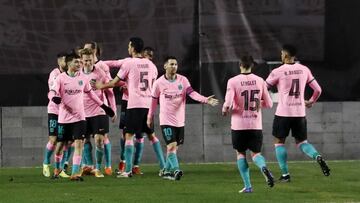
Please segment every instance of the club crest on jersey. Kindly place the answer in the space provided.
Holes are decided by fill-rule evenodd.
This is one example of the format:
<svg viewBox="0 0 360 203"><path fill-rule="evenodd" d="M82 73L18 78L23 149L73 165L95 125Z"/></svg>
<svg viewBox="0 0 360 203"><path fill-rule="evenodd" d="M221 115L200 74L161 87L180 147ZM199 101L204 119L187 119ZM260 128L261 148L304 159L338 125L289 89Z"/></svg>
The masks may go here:
<svg viewBox="0 0 360 203"><path fill-rule="evenodd" d="M178 87L179 90L182 90L183 88L182 84L179 84Z"/></svg>
<svg viewBox="0 0 360 203"><path fill-rule="evenodd" d="M79 86L82 86L83 85L83 81L81 80L79 81L78 82Z"/></svg>

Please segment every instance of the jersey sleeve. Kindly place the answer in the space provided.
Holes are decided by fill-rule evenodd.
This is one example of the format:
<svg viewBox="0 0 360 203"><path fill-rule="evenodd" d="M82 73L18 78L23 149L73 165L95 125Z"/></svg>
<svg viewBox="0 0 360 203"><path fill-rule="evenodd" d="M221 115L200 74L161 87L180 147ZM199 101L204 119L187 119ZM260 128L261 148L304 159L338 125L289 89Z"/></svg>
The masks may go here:
<svg viewBox="0 0 360 203"><path fill-rule="evenodd" d="M269 88L274 86L277 85L279 79L279 75L276 70L275 68L270 74L266 80L267 87Z"/></svg>
<svg viewBox="0 0 360 203"><path fill-rule="evenodd" d="M273 103L270 96L266 83L265 82L263 83L261 103L261 107L267 108L271 108L273 105Z"/></svg>
<svg viewBox="0 0 360 203"><path fill-rule="evenodd" d="M128 64L130 63L124 63L121 69L118 71L117 76L118 77L122 80L126 80L125 79L128 75L130 70L130 66Z"/></svg>
<svg viewBox="0 0 360 203"><path fill-rule="evenodd" d="M225 101L223 105L223 110L231 107L232 106L235 94L234 88L232 86L231 80L229 80L227 84L226 92L225 97Z"/></svg>

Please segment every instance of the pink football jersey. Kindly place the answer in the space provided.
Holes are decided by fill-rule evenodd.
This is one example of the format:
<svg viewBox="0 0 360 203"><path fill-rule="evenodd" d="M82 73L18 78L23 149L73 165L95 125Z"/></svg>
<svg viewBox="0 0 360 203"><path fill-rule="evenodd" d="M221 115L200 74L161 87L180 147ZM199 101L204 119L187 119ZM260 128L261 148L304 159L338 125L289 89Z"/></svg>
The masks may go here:
<svg viewBox="0 0 360 203"><path fill-rule="evenodd" d="M170 81L166 79L164 75L155 81L152 92L152 97L156 100L153 101L150 109L149 110L148 117L152 117L156 109L157 104L157 100L160 99L160 112L159 116L160 120L160 125L168 125L177 127L181 127L185 125L185 112L186 96L189 95L193 99L202 103L207 103L207 98L199 94L192 89L188 79L184 76L177 74L175 81Z"/></svg>
<svg viewBox="0 0 360 203"><path fill-rule="evenodd" d="M262 117L261 108L259 109L256 108L257 104L261 104L261 107L266 108L272 107L272 102L265 81L261 78L251 73L249 74L240 74L228 80L225 101L223 105L223 112L225 108L232 108L231 121L231 130L262 130Z"/></svg>
<svg viewBox="0 0 360 203"><path fill-rule="evenodd" d="M49 91L51 90L55 83L57 76L61 74L61 72L59 68L54 68L51 72L48 79L48 83ZM50 114L54 114L58 115L59 111L59 105L56 104L50 100L47 107L47 112Z"/></svg>
<svg viewBox="0 0 360 203"><path fill-rule="evenodd" d="M126 60L119 71L117 75L121 80L127 80L127 87L129 96L128 97L128 104L127 109L137 108L150 108L151 102L151 89L155 80L156 80L158 72L156 66L149 60L145 58L133 58Z"/></svg>
<svg viewBox="0 0 360 203"><path fill-rule="evenodd" d="M98 105L104 104L95 94L92 90L87 78L82 75L79 70L74 77L69 76L66 72L63 73L58 76L55 82L55 84L52 88L52 96L59 96L62 100L59 106L59 112L58 123L73 123L78 121L85 120L84 101L84 93L89 94L92 99L96 101Z"/></svg>
<svg viewBox="0 0 360 203"><path fill-rule="evenodd" d="M284 64L277 68L272 71L266 80L267 86L277 86L279 97L279 101L275 115L279 116L288 117L303 117L306 115L304 99L304 95L306 84L310 84L310 86L314 89L314 93L317 96L312 98L314 103L320 95L321 89L314 78L310 70L305 66L298 63L293 64Z"/></svg>
<svg viewBox="0 0 360 203"><path fill-rule="evenodd" d="M99 115L105 115L105 113L103 109L86 94L84 94L84 103L85 117L93 117ZM104 71L98 67L94 66L92 72L86 73L85 74L83 68L80 72L81 76L85 79L86 79L85 83L90 83L90 81L100 81L104 83L108 81L107 77ZM107 104L105 96L103 90L97 90L96 88L92 88L93 92L106 104Z"/></svg>

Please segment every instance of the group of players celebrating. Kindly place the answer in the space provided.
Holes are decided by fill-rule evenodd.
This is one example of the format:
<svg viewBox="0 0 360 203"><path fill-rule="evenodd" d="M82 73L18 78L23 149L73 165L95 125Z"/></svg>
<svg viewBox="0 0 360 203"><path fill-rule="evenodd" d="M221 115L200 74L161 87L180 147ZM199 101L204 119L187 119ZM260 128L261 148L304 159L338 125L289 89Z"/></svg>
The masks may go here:
<svg viewBox="0 0 360 203"><path fill-rule="evenodd" d="M144 48L144 41L136 36L129 39L128 50L130 57L118 60L104 61L99 60L101 50L95 41L88 43L72 52L58 54L58 67L51 72L48 80L49 88L48 120L49 124L49 140L46 146L42 175L56 179L60 177L83 181L83 175L93 175L97 177L104 177L102 170L102 161L105 156L104 175L112 175L111 160L111 144L108 137L109 129L109 116L113 122L117 119L115 98L112 88L119 86L123 93L119 128L123 130L120 141L121 145L120 160L116 173L117 178L128 178L135 174L142 174L139 167L144 144L144 134L150 140L159 163L159 176L169 180L180 180L184 172L180 170L177 154L178 147L184 143L185 107L187 95L197 102L214 106L220 102L212 96L206 97L193 90L187 78L177 73L178 65L176 57L170 55L164 59L165 74L158 78L158 71L152 60L154 50L149 47ZM262 108L271 108L273 104L267 89L276 86L279 94L279 101L275 115L272 134L275 138L275 152L282 174L279 180L283 182L290 182L290 175L287 164L287 152L284 144L290 130L300 150L318 162L324 175L329 176L330 170L323 158L307 140L307 131L305 109L312 107L321 94L321 88L307 67L295 62L296 49L291 45L283 45L281 52L283 65L273 70L265 81L251 72L254 62L252 56L242 56L240 63L240 74L229 79L222 111L223 117L231 112L231 131L233 147L237 153L237 165L245 186L239 193L253 193L250 181L249 168L246 159L246 151L250 149L253 162L259 167L268 185L273 188L275 181L261 154L262 140ZM154 133L153 120L158 103L160 104L159 118L161 130L166 146L166 156L164 157L160 142ZM313 95L309 100L305 100L304 95L306 84L313 88ZM50 171L50 159L54 152L55 164L53 176ZM68 163L73 150L73 154L71 175L67 175ZM110 74L109 68L119 68L118 73L113 79ZM91 139L94 138L95 148L95 165L93 161Z"/></svg>

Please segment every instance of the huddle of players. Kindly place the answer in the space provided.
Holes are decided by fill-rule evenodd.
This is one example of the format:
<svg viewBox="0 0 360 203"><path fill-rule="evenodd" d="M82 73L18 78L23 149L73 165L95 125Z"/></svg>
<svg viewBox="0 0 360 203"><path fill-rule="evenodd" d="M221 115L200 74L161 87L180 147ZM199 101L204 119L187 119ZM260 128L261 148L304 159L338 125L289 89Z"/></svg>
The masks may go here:
<svg viewBox="0 0 360 203"><path fill-rule="evenodd" d="M250 150L254 162L264 175L267 183L270 187L274 187L274 179L270 171L266 166L265 159L261 154L262 138L262 127L261 108L272 108L272 102L269 95L268 88L276 86L279 93L279 103L275 115L272 134L275 138L275 147L276 155L282 174L279 181L290 182L290 176L287 165L287 153L284 145L286 138L291 130L297 144L304 153L318 162L325 176L330 175L330 170L322 157L307 140L307 131L305 113L305 107L310 108L317 100L322 92L320 87L307 67L295 62L296 49L290 45L284 45L281 51L282 66L273 70L266 81L250 72L254 64L252 56L242 56L240 67L241 73L228 81L226 94L222 112L224 116L231 111L232 144L237 153L237 165L244 183L244 187L239 193L249 193L253 192L250 180L249 169L246 159L246 149ZM214 106L219 103L213 96L204 97L193 90L187 78L177 73L177 59L171 56L166 58L164 66L165 74L157 79L158 72L154 64L149 59L142 57L143 41L136 37L130 39L128 47L130 58L106 62L109 66L121 68L114 79L91 81L94 91L100 91L117 86L124 80L124 84L120 84L126 92L123 97L121 119L123 124L124 137L124 154L122 158L126 162L120 162L117 177L126 178L131 177L134 172L133 164L134 142L134 134L138 135L142 139L141 133L145 133L153 144L154 150L160 163L160 176L170 180L180 180L183 174L179 167L177 156L178 145L184 144L185 105L187 94L194 100ZM167 152L165 162L163 157L160 144L154 133L153 126L153 116L159 100L160 104L160 124L163 136L167 146ZM91 101L113 118L115 117L113 111L103 103L88 94ZM304 91L307 84L314 90L312 97L308 100L304 100ZM49 94L50 103L59 98ZM67 105L62 103L59 108L67 110ZM73 164L79 163L78 158L73 158ZM55 162L60 158L55 154ZM96 167L95 171L100 171L100 167ZM79 156L79 151L75 154Z"/></svg>

